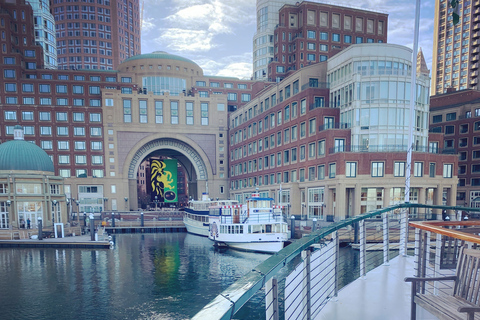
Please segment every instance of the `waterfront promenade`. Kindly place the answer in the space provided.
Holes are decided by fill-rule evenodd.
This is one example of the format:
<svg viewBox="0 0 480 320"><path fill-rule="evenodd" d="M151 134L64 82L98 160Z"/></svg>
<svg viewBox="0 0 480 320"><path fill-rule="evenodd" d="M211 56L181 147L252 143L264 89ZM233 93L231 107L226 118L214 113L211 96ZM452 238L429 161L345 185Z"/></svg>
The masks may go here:
<svg viewBox="0 0 480 320"><path fill-rule="evenodd" d="M34 247L43 248L83 248L106 249L110 248L110 244L108 239L102 235L97 237L98 241L91 241L91 234L86 235L72 236L68 237L58 238L45 238L41 240L35 239L7 240L0 240L0 247L23 247L36 248Z"/></svg>
<svg viewBox="0 0 480 320"><path fill-rule="evenodd" d="M359 278L339 291L337 298L329 301L319 315L318 320L326 320L363 319L374 320L401 320L410 319L410 307L411 283L404 283L404 278L414 276L414 257L410 256L404 257L400 255L389 261L389 265L382 265L368 272L365 277ZM417 307L417 320L433 320L437 318L421 308Z"/></svg>

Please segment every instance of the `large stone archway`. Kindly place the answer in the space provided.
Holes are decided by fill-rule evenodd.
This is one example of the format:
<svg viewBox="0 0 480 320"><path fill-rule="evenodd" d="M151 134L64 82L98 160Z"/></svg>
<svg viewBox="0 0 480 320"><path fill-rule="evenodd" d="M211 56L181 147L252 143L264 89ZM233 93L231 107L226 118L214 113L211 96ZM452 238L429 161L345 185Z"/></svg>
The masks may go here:
<svg viewBox="0 0 480 320"><path fill-rule="evenodd" d="M156 138L143 144L139 142L140 147L132 152L127 159L124 173L128 178L128 199L137 199L137 172L140 165L147 156L157 151L164 149L172 150L181 154L183 159L189 161L194 174L190 174L189 185L189 196L198 199L202 193L208 189L208 178L212 173L206 155L202 154L193 147L194 143L189 144L176 138L168 137ZM130 201L129 205L130 209L135 209L134 201ZM184 166L184 161L180 161Z"/></svg>
<svg viewBox="0 0 480 320"><path fill-rule="evenodd" d="M128 168L128 179L136 179L137 168L145 157L152 152L163 149L171 149L179 152L185 155L191 162L194 166L198 180L207 180L208 178L207 168L202 158L198 152L189 145L179 140L168 138L161 138L148 142L139 149L136 152L132 159Z"/></svg>

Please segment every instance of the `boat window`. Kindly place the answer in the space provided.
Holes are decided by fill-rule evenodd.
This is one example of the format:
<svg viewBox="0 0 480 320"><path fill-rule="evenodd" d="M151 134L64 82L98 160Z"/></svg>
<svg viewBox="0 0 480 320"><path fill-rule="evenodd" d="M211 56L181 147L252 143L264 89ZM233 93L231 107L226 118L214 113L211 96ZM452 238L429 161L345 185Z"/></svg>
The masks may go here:
<svg viewBox="0 0 480 320"><path fill-rule="evenodd" d="M266 233L271 233L272 231L272 225L266 225Z"/></svg>

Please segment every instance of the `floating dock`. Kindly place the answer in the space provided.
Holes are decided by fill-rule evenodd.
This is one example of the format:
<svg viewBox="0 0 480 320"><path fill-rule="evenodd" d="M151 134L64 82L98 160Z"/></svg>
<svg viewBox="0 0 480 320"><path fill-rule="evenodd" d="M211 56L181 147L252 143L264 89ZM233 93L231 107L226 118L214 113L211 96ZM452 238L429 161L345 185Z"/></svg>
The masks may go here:
<svg viewBox="0 0 480 320"><path fill-rule="evenodd" d="M106 240L96 241L91 241L91 235L83 235L81 236L76 236L61 238L45 238L41 240L35 239L9 240L0 240L0 248L76 248L99 249L109 249L111 246L110 241Z"/></svg>

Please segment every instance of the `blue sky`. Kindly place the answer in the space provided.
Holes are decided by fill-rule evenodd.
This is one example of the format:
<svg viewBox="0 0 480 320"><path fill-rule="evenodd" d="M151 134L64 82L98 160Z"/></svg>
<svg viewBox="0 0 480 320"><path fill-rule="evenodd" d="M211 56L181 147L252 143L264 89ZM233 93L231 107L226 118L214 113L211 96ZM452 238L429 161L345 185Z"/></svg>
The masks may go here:
<svg viewBox="0 0 480 320"><path fill-rule="evenodd" d="M246 79L251 78L252 68L252 42L256 27L256 0L144 0L142 32L142 53L150 53L154 51L164 51L191 59L203 68L205 75L230 76ZM378 11L389 14L388 42L413 48L413 37L415 0L357 0L354 7L364 9ZM434 14L435 0L423 0L421 4L421 13L419 45L422 49L429 69L431 68L433 40ZM333 4L351 6L352 1L338 0Z"/></svg>

